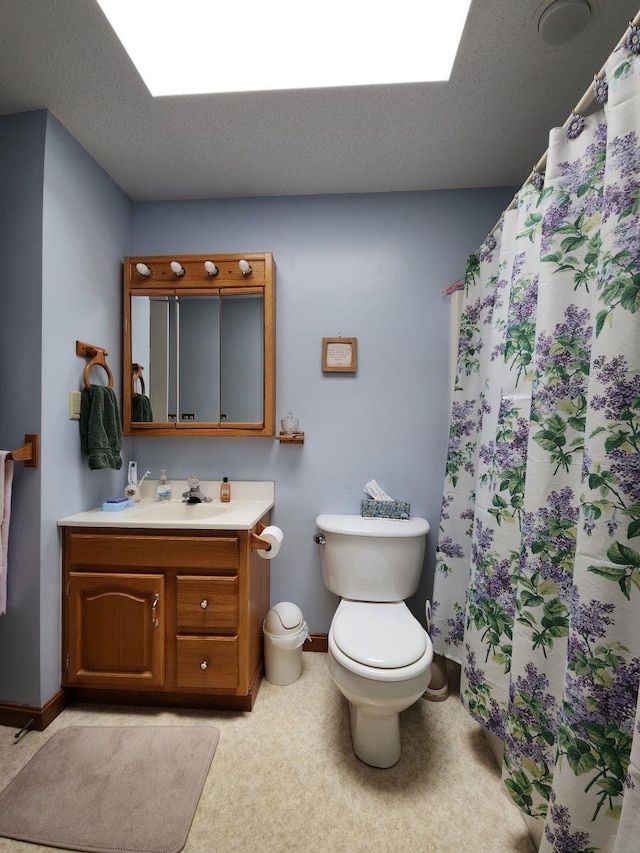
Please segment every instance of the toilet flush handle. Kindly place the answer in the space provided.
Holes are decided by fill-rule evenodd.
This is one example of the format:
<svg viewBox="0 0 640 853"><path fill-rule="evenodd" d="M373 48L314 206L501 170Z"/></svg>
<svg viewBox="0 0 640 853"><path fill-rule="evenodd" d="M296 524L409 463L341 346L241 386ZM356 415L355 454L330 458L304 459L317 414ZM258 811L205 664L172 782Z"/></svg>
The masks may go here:
<svg viewBox="0 0 640 853"><path fill-rule="evenodd" d="M313 536L313 541L319 545L327 543L325 537L322 533L318 532Z"/></svg>

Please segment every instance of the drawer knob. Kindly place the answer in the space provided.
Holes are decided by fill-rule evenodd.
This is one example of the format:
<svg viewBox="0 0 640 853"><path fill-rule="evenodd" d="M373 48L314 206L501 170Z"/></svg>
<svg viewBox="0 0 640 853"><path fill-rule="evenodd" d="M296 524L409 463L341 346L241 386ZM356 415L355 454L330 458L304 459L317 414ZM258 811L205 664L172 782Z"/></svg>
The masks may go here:
<svg viewBox="0 0 640 853"><path fill-rule="evenodd" d="M208 668L208 664L206 660L205 660L201 662L200 666L201 670L206 671Z"/></svg>
<svg viewBox="0 0 640 853"><path fill-rule="evenodd" d="M203 610L207 609L208 605L208 601L205 599L201 601L200 606Z"/></svg>

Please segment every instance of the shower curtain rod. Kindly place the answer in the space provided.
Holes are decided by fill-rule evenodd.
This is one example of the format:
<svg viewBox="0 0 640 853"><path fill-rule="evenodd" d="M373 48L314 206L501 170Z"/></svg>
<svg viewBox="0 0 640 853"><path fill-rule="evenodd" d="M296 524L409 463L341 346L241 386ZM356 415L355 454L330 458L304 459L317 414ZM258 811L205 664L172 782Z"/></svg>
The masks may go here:
<svg viewBox="0 0 640 853"><path fill-rule="evenodd" d="M500 218L486 236L490 236L498 227L504 213L515 208L519 194L524 186L530 181L535 173L545 171L549 149L547 149L538 161L518 192L514 196L512 200L502 213ZM567 126L574 116L583 113L592 103L595 96L593 88L593 84L591 84L562 126L563 127ZM640 25L640 10L628 26L620 40L616 46L611 52L610 56L624 44L631 29L636 26ZM606 61L605 64L594 77L594 81L603 79L606 72Z"/></svg>

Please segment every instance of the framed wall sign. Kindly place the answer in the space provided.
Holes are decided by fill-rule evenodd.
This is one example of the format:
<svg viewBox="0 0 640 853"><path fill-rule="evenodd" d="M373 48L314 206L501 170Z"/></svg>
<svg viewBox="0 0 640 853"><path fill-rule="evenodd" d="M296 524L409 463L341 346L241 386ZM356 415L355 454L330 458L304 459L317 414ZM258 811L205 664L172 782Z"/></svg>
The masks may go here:
<svg viewBox="0 0 640 853"><path fill-rule="evenodd" d="M322 338L322 372L350 372L355 373L357 368L357 338L329 337Z"/></svg>

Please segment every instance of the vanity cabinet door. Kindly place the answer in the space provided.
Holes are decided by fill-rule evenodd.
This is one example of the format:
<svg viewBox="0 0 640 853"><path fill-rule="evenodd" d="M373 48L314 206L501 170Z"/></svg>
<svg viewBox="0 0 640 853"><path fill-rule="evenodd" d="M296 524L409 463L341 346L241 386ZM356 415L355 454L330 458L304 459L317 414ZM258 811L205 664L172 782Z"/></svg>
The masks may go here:
<svg viewBox="0 0 640 853"><path fill-rule="evenodd" d="M161 687L164 682L164 652L165 644L164 613L165 603L163 575L70 572L67 590L70 632L66 666L66 684L122 687L140 689Z"/></svg>

